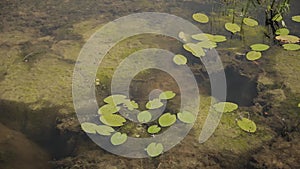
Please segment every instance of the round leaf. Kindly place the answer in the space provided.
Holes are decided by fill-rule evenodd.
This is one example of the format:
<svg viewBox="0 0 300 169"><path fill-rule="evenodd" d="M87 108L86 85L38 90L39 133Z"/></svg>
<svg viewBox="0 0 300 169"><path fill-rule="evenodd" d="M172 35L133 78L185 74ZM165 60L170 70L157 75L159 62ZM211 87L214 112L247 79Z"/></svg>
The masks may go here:
<svg viewBox="0 0 300 169"><path fill-rule="evenodd" d="M99 114L103 115L108 114L112 114L118 112L120 109L120 107L110 104L106 104L99 108L98 113Z"/></svg>
<svg viewBox="0 0 300 169"><path fill-rule="evenodd" d="M226 30L227 30L233 33L239 32L241 30L240 26L234 23L226 23L225 26Z"/></svg>
<svg viewBox="0 0 300 169"><path fill-rule="evenodd" d="M96 127L96 132L101 135L105 135L106 136L111 135L111 133L115 131L112 127L104 125L100 125Z"/></svg>
<svg viewBox="0 0 300 169"><path fill-rule="evenodd" d="M159 108L163 106L163 103L159 100L161 99L155 99L148 101L146 104L146 108L149 109L155 109Z"/></svg>
<svg viewBox="0 0 300 169"><path fill-rule="evenodd" d="M126 98L126 96L124 95L113 95L106 97L104 100L104 102L110 104L114 105L118 105L122 103L124 103L124 102Z"/></svg>
<svg viewBox="0 0 300 169"><path fill-rule="evenodd" d="M178 54L173 57L173 62L178 65L185 65L187 62L187 60L185 56Z"/></svg>
<svg viewBox="0 0 300 169"><path fill-rule="evenodd" d="M283 45L284 49L289 50L294 50L292 51L299 50L300 49L300 45L298 44L285 44Z"/></svg>
<svg viewBox="0 0 300 169"><path fill-rule="evenodd" d="M255 20L250 18L244 18L243 21L243 23L249 26L257 26L258 24L259 23Z"/></svg>
<svg viewBox="0 0 300 169"><path fill-rule="evenodd" d="M221 102L214 104L213 107L217 112L225 112L225 113L234 111L234 110L238 109L238 105L234 103L230 102Z"/></svg>
<svg viewBox="0 0 300 169"><path fill-rule="evenodd" d="M138 122L139 121L141 123L145 123L149 122L152 118L152 116L150 112L148 111L143 111L141 112L137 115Z"/></svg>
<svg viewBox="0 0 300 169"><path fill-rule="evenodd" d="M296 22L300 22L300 15L295 15L297 16L293 16L292 19L292 20Z"/></svg>
<svg viewBox="0 0 300 169"><path fill-rule="evenodd" d="M160 117L158 121L160 125L160 126L165 127L167 127L173 125L176 121L176 116L169 113L166 113L161 116Z"/></svg>
<svg viewBox="0 0 300 169"><path fill-rule="evenodd" d="M223 42L227 40L225 36L221 35L214 35L211 37L209 37L210 40L214 42Z"/></svg>
<svg viewBox="0 0 300 169"><path fill-rule="evenodd" d="M125 133L121 134L123 133L118 132L114 134L113 134L110 140L113 145L120 145L126 142L127 138L127 134Z"/></svg>
<svg viewBox="0 0 300 169"><path fill-rule="evenodd" d="M208 41L203 41L196 44L201 48L211 49L217 47L217 46L216 42Z"/></svg>
<svg viewBox="0 0 300 169"><path fill-rule="evenodd" d="M113 114L106 114L108 115L104 115L100 116L100 121L105 124L109 126L118 127L118 126L122 126L125 121L126 123L126 119L119 115Z"/></svg>
<svg viewBox="0 0 300 169"><path fill-rule="evenodd" d="M182 112L177 114L178 119L183 122L186 123L194 123L196 119L195 115L189 112L185 111Z"/></svg>
<svg viewBox="0 0 300 169"><path fill-rule="evenodd" d="M202 23L207 23L209 20L208 16L202 13L196 13L192 15L192 18L196 21Z"/></svg>
<svg viewBox="0 0 300 169"><path fill-rule="evenodd" d="M257 128L255 123L251 120L246 118L242 118L238 120L237 123L239 127L243 130L247 132L253 133L255 132Z"/></svg>
<svg viewBox="0 0 300 169"><path fill-rule="evenodd" d="M161 143L157 143L153 142L149 144L146 149L147 153L150 157L155 157L160 155L163 151L163 149L164 149L162 144Z"/></svg>
<svg viewBox="0 0 300 169"><path fill-rule="evenodd" d="M250 46L251 49L255 51L263 51L268 50L270 46L269 46L265 44L254 44Z"/></svg>
<svg viewBox="0 0 300 169"><path fill-rule="evenodd" d="M276 36L275 38L280 41L284 43L296 43L300 41L300 38L296 36L292 35L279 35L281 36Z"/></svg>
<svg viewBox="0 0 300 169"><path fill-rule="evenodd" d="M262 54L261 56L261 52L251 51L246 54L246 58L251 61L256 60L260 58L261 58Z"/></svg>
<svg viewBox="0 0 300 169"><path fill-rule="evenodd" d="M96 124L87 122L85 122L81 124L81 128L82 128L84 132L92 134L96 134L96 129L98 126Z"/></svg>
<svg viewBox="0 0 300 169"><path fill-rule="evenodd" d="M192 38L199 41L208 41L211 35L212 36L214 35L203 33L201 33L199 34L192 35Z"/></svg>
<svg viewBox="0 0 300 169"><path fill-rule="evenodd" d="M154 125L150 126L147 130L148 133L153 134L157 133L162 129L157 125Z"/></svg>
<svg viewBox="0 0 300 169"><path fill-rule="evenodd" d="M288 35L289 34L289 30L286 28L279 28L281 29L277 29L275 33L277 35Z"/></svg>
<svg viewBox="0 0 300 169"><path fill-rule="evenodd" d="M160 99L166 100L174 98L176 95L173 91L166 91L162 92L159 96L159 100Z"/></svg>

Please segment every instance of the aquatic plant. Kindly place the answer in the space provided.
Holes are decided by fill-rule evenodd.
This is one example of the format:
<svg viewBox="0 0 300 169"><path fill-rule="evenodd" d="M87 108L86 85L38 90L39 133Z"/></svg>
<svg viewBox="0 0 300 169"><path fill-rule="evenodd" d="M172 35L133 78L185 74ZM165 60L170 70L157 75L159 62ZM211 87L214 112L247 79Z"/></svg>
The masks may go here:
<svg viewBox="0 0 300 169"><path fill-rule="evenodd" d="M83 122L85 123L81 123L81 127L84 132L91 134L96 134L97 133L96 129L98 126L96 124L87 122Z"/></svg>
<svg viewBox="0 0 300 169"><path fill-rule="evenodd" d="M118 112L120 109L120 107L115 105L110 104L106 104L99 108L98 113L98 114L103 115L108 114L112 114Z"/></svg>
<svg viewBox="0 0 300 169"><path fill-rule="evenodd" d="M284 43L296 43L300 41L300 38L294 35L278 35L280 36L276 36L275 39L280 41Z"/></svg>
<svg viewBox="0 0 300 169"><path fill-rule="evenodd" d="M96 127L96 132L101 135L107 136L112 135L110 134L116 131L111 127L106 125L98 125L97 129Z"/></svg>
<svg viewBox="0 0 300 169"><path fill-rule="evenodd" d="M254 27L252 26L257 26L258 24L259 23L255 20L251 18L244 18L243 21L243 23L249 26Z"/></svg>
<svg viewBox="0 0 300 169"><path fill-rule="evenodd" d="M277 35L287 35L291 32L286 28L279 28L281 29L277 29L275 33Z"/></svg>
<svg viewBox="0 0 300 169"><path fill-rule="evenodd" d="M151 134L155 134L159 132L160 130L161 132L161 127L160 127L157 125L153 125L149 127L148 126L147 132Z"/></svg>
<svg viewBox="0 0 300 169"><path fill-rule="evenodd" d="M201 46L198 45L194 43L187 43L183 45L183 48L188 51L190 52L195 56L201 58L199 57L205 56L205 53Z"/></svg>
<svg viewBox="0 0 300 169"><path fill-rule="evenodd" d="M187 62L187 58L184 56L180 54L178 54L173 57L173 62L178 65L185 65Z"/></svg>
<svg viewBox="0 0 300 169"><path fill-rule="evenodd" d="M156 109L162 107L164 104L161 102L159 98L154 98L156 99L151 100L146 103L146 108L149 109Z"/></svg>
<svg viewBox="0 0 300 169"><path fill-rule="evenodd" d="M173 125L176 121L176 115L168 113L167 113L163 114L163 115L159 117L158 121L160 126L165 127L167 127Z"/></svg>
<svg viewBox="0 0 300 169"><path fill-rule="evenodd" d="M283 45L282 45L285 50L294 50L292 51L299 50L300 49L300 45L298 44L285 44Z"/></svg>
<svg viewBox="0 0 300 169"><path fill-rule="evenodd" d="M261 52L255 51L251 51L246 54L246 58L251 61L257 60L258 59L262 57L262 56Z"/></svg>
<svg viewBox="0 0 300 169"><path fill-rule="evenodd" d="M132 110L140 108L139 107L139 105L133 100L131 100L127 99L129 100L124 100L124 104L123 102L124 108L125 106L128 110Z"/></svg>
<svg viewBox="0 0 300 169"><path fill-rule="evenodd" d="M125 133L115 132L117 133L115 133L111 136L110 140L113 145L120 145L126 142L127 138L127 134Z"/></svg>
<svg viewBox="0 0 300 169"><path fill-rule="evenodd" d="M196 13L192 15L192 18L196 21L200 23L207 23L209 20L208 16L202 13Z"/></svg>
<svg viewBox="0 0 300 169"><path fill-rule="evenodd" d="M105 124L109 126L116 127L122 126L125 121L126 123L126 119L119 115L115 114L108 114L100 116L100 121Z"/></svg>
<svg viewBox="0 0 300 169"><path fill-rule="evenodd" d="M233 33L233 34L237 32L241 31L241 27L235 23L226 23L225 26L226 30L227 30Z"/></svg>
<svg viewBox="0 0 300 169"><path fill-rule="evenodd" d="M97 133L101 135L107 135L105 136L111 135L111 133L115 131L112 127L104 125L97 125L93 123L85 122L81 124L81 128L82 128L84 132L91 134L95 134Z"/></svg>
<svg viewBox="0 0 300 169"><path fill-rule="evenodd" d="M164 100L166 100L174 98L176 95L173 91L165 91L161 93L160 92L159 99Z"/></svg>
<svg viewBox="0 0 300 169"><path fill-rule="evenodd" d="M181 112L177 113L177 118L181 121L185 123L194 123L196 119L196 116L190 112L186 111Z"/></svg>
<svg viewBox="0 0 300 169"><path fill-rule="evenodd" d="M251 120L247 118L243 118L245 117L242 118L237 120L237 125L243 130L247 132L254 133L257 129L256 124Z"/></svg>
<svg viewBox="0 0 300 169"><path fill-rule="evenodd" d="M300 22L300 15L295 15L297 16L293 16L292 19L292 20L296 22Z"/></svg>
<svg viewBox="0 0 300 169"><path fill-rule="evenodd" d="M153 142L149 144L145 150L146 150L148 155L151 157L156 157L160 155L160 153L161 155L164 149L163 145L161 143L157 143Z"/></svg>
<svg viewBox="0 0 300 169"><path fill-rule="evenodd" d="M124 95L111 95L107 97L103 100L106 104L107 103L113 105L118 105L124 103L125 99L126 101L126 96Z"/></svg>
<svg viewBox="0 0 300 169"><path fill-rule="evenodd" d="M141 112L137 115L138 122L139 121L141 123L145 123L149 122L152 118L152 116L150 112L148 111L143 111Z"/></svg>
<svg viewBox="0 0 300 169"><path fill-rule="evenodd" d="M226 113L234 111L238 109L238 105L236 103L230 102L220 102L213 105L214 110L216 110L218 112L222 112Z"/></svg>
<svg viewBox="0 0 300 169"><path fill-rule="evenodd" d="M263 44L254 44L249 47L254 51L265 51L269 49L271 47L269 45Z"/></svg>

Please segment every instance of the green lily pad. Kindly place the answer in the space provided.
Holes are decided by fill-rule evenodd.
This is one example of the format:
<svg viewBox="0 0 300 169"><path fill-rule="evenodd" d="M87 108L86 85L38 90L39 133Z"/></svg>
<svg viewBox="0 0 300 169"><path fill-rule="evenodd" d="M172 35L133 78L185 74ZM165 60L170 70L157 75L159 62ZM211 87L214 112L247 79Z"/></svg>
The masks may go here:
<svg viewBox="0 0 300 169"><path fill-rule="evenodd" d="M169 113L166 113L161 116L160 117L158 120L158 121L160 125L160 126L165 127L167 127L173 125L176 121L176 115L173 115Z"/></svg>
<svg viewBox="0 0 300 169"><path fill-rule="evenodd" d="M210 40L210 36L211 37L214 35L203 33L199 33L201 34L195 34L191 36L194 40L202 41L206 41Z"/></svg>
<svg viewBox="0 0 300 169"><path fill-rule="evenodd" d="M292 35L278 35L280 36L276 36L275 38L280 41L284 43L296 43L300 41L300 38L296 36Z"/></svg>
<svg viewBox="0 0 300 169"><path fill-rule="evenodd" d="M126 98L126 96L124 95L113 95L106 97L104 100L104 102L110 104L114 105L118 105L124 103L124 102Z"/></svg>
<svg viewBox="0 0 300 169"><path fill-rule="evenodd" d="M265 51L269 49L271 47L269 45L263 44L254 44L250 46L251 49L255 51Z"/></svg>
<svg viewBox="0 0 300 169"><path fill-rule="evenodd" d="M238 120L237 123L239 127L243 130L247 132L253 133L255 132L257 128L255 123L251 120L246 118L242 118Z"/></svg>
<svg viewBox="0 0 300 169"><path fill-rule="evenodd" d="M132 110L140 108L139 107L139 105L133 100L125 100L124 102L124 106L127 107L128 110Z"/></svg>
<svg viewBox="0 0 300 169"><path fill-rule="evenodd" d="M108 114L100 116L100 121L105 124L109 126L115 127L122 126L125 121L126 123L126 119L119 115L113 114Z"/></svg>
<svg viewBox="0 0 300 169"><path fill-rule="evenodd" d="M278 22L282 21L283 18L281 14L276 14L272 19L272 21L277 21Z"/></svg>
<svg viewBox="0 0 300 169"><path fill-rule="evenodd" d="M209 37L209 41L210 40L214 42L223 42L227 40L225 36L221 35L214 35L211 37Z"/></svg>
<svg viewBox="0 0 300 169"><path fill-rule="evenodd" d="M233 33L239 32L241 30L240 26L234 23L226 23L225 26L226 30L227 30Z"/></svg>
<svg viewBox="0 0 300 169"><path fill-rule="evenodd" d="M160 92L159 99L166 100L174 98L176 95L173 91L165 91L161 93Z"/></svg>
<svg viewBox="0 0 300 169"><path fill-rule="evenodd" d="M141 123L145 123L149 122L152 118L152 116L150 112L148 111L143 111L141 112L137 115L138 122L139 121Z"/></svg>
<svg viewBox="0 0 300 169"><path fill-rule="evenodd" d="M163 106L163 103L159 100L161 99L156 99L158 98L151 100L146 103L146 108L149 109L155 109L159 108Z"/></svg>
<svg viewBox="0 0 300 169"><path fill-rule="evenodd" d="M290 31L286 28L279 28L281 29L277 29L275 33L277 35L288 35Z"/></svg>
<svg viewBox="0 0 300 169"><path fill-rule="evenodd" d="M262 55L261 52L253 51L251 51L246 54L246 58L251 61L257 60L257 59L261 58Z"/></svg>
<svg viewBox="0 0 300 169"><path fill-rule="evenodd" d="M293 16L292 19L292 20L296 22L300 22L300 15L295 15L297 16Z"/></svg>
<svg viewBox="0 0 300 169"><path fill-rule="evenodd" d="M99 114L103 115L108 114L112 114L118 112L120 109L120 107L110 104L106 104L99 108L98 113Z"/></svg>
<svg viewBox="0 0 300 169"><path fill-rule="evenodd" d="M298 44L285 44L283 45L284 49L289 50L296 51L294 50L299 50L300 49L300 45Z"/></svg>
<svg viewBox="0 0 300 169"><path fill-rule="evenodd" d="M96 124L87 122L85 122L81 124L81 128L82 128L84 132L91 134L96 134L96 129L98 126Z"/></svg>
<svg viewBox="0 0 300 169"><path fill-rule="evenodd" d="M110 140L113 145L120 145L126 142L127 138L127 134L125 133L121 134L123 133L117 132L116 133L112 135Z"/></svg>
<svg viewBox="0 0 300 169"><path fill-rule="evenodd" d="M112 127L104 125L99 125L98 127L97 125L96 131L98 134L107 136L111 135L112 132L116 132L115 131Z"/></svg>
<svg viewBox="0 0 300 169"><path fill-rule="evenodd" d="M196 21L200 23L207 23L209 20L208 16L202 13L196 13L192 15L192 18Z"/></svg>
<svg viewBox="0 0 300 169"><path fill-rule="evenodd" d="M184 56L180 54L178 54L173 57L173 62L178 65L185 65L187 62L187 58Z"/></svg>
<svg viewBox="0 0 300 169"><path fill-rule="evenodd" d="M188 44L184 44L183 47L184 49L192 53L194 56L199 57L205 56L205 52L204 51L199 45L192 43L186 43Z"/></svg>
<svg viewBox="0 0 300 169"><path fill-rule="evenodd" d="M208 41L203 41L196 44L202 48L211 49L217 47L217 46L216 42Z"/></svg>
<svg viewBox="0 0 300 169"><path fill-rule="evenodd" d="M162 128L157 125L153 125L151 126L147 129L147 132L151 134L155 134L159 132L161 129Z"/></svg>
<svg viewBox="0 0 300 169"><path fill-rule="evenodd" d="M243 23L247 25L252 27L253 26L257 26L258 24L259 23L255 20L250 18L244 18L243 21Z"/></svg>
<svg viewBox="0 0 300 169"><path fill-rule="evenodd" d="M194 123L196 119L195 115L189 112L185 111L178 113L177 116L179 120L185 123Z"/></svg>
<svg viewBox="0 0 300 169"><path fill-rule="evenodd" d="M214 104L213 107L217 112L222 112L226 113L231 112L237 109L238 109L238 105L236 103L228 102L221 102Z"/></svg>
<svg viewBox="0 0 300 169"><path fill-rule="evenodd" d="M149 144L146 149L147 153L150 157L155 157L160 155L160 153L161 155L164 149L162 144L161 143L157 143L153 142Z"/></svg>

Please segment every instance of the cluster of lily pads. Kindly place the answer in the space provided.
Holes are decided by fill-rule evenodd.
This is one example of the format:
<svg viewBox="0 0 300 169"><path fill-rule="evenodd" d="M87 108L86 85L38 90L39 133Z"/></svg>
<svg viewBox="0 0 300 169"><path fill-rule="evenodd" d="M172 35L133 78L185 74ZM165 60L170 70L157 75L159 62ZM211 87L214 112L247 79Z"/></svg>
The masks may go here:
<svg viewBox="0 0 300 169"><path fill-rule="evenodd" d="M86 122L82 123L81 126L84 132L91 134L98 134L104 136L111 136L110 141L112 145L117 146L125 143L128 137L126 133L118 132L118 127L122 127L126 122L125 118L119 114L119 111L124 108L128 111L132 111L138 109L139 105L133 100L128 99L125 95L113 95L106 97L103 101L107 104L105 104L98 109L99 119L102 124L100 125L94 123ZM147 128L147 132L152 135L156 134L160 132L162 128L171 126L178 120L182 122L187 124L195 122L196 116L190 112L186 111L183 111L176 114L172 114L168 112L162 114L158 119L158 124L151 125ZM149 110L158 109L165 105L162 101L172 99L177 95L171 91L163 91L158 97L148 101L145 106L148 110L142 111L137 114L137 118L138 122L142 124L150 122L152 119L152 115ZM150 157L155 157L159 155L163 152L163 145L160 143L151 142L145 149Z"/></svg>

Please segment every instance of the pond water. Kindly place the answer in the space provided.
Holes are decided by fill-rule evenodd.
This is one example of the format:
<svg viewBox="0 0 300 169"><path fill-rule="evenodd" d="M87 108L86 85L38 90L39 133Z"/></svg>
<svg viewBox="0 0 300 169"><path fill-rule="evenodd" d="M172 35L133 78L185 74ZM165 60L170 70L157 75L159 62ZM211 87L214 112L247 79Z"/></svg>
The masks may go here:
<svg viewBox="0 0 300 169"><path fill-rule="evenodd" d="M268 9L272 1L252 0L133 0L121 1L101 0L91 1L69 0L58 1L54 0L45 1L25 0L2 0L0 4L0 126L0 169L22 168L26 169L45 168L64 169L87 168L235 168L300 168L300 154L297 150L300 146L300 111L298 103L300 103L300 78L297 74L300 70L299 64L300 50L290 51L282 48L290 38L276 37L276 30L287 27L290 35L296 36L295 44L299 44L300 23L292 20L293 16L300 15L300 0L278 0ZM72 84L74 68L81 49L92 34L109 22L124 16L141 12L161 12L175 15L192 23L205 33L225 36L227 41L219 42L210 50L203 47L204 51L217 51L224 68L214 67L212 73L195 54L197 49L188 49L183 47L184 42L168 36L147 33L124 39L110 49L98 67L92 93L95 93L99 108L105 104L104 99L112 94L112 78L119 65L128 56L142 49L157 48L184 55L187 60L187 65L193 74L199 92L200 99L198 116L193 118L196 122L186 137L173 147L159 156L138 159L122 157L109 152L96 145L81 128L74 109L72 94ZM197 100L189 97L198 92L192 85L184 88L194 90L187 96L182 96L182 90L176 79L167 72L156 69L147 69L136 74L128 86L129 99L136 101L140 110L146 110L148 101L158 96L161 91L173 91L176 95L173 99L169 100L163 112L177 115L182 101L189 102L193 105ZM134 138L155 138L155 134L150 134L147 130L151 125L161 125L160 133L166 132L170 128L162 126L158 120L154 120L145 125L127 121L123 126L114 126L113 129ZM209 78L214 75L226 76L226 100L221 96L211 97L213 86ZM211 103L218 101L236 102L238 109L220 116L210 113ZM204 128L207 117L220 117L220 121L212 135L205 143L199 143L199 135ZM100 124L99 116L94 108L87 108L93 101L82 99L80 103L87 114L80 120ZM252 44L264 43L269 46L268 50L261 52L262 57L251 61L248 57ZM238 123L243 117L250 120L258 127L255 132L244 131ZM191 16L198 12L205 14L210 18L208 23L198 23ZM234 34L225 29L225 23L235 22L242 29ZM251 27L241 22L244 17L255 19L259 24ZM153 118L159 118L161 114L151 110ZM277 13L282 14L283 20L273 19ZM188 42L197 43L190 36L186 35ZM174 126L175 131L186 127L184 125ZM213 55L207 61L217 62ZM168 70L180 65L172 63ZM166 137L163 143L174 142ZM105 43L109 44L116 37L112 37ZM115 31L119 33L123 31L116 27ZM186 75L181 75L182 79L188 79ZM142 155L147 156L147 152L143 150ZM133 156L134 152L125 152ZM122 78L127 78L125 71ZM108 140L109 147L114 148ZM176 124L181 121L178 117ZM135 64L140 64L137 59ZM216 82L222 82L218 78Z"/></svg>

